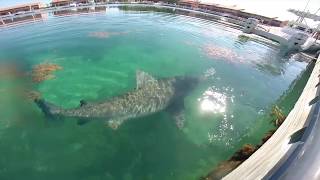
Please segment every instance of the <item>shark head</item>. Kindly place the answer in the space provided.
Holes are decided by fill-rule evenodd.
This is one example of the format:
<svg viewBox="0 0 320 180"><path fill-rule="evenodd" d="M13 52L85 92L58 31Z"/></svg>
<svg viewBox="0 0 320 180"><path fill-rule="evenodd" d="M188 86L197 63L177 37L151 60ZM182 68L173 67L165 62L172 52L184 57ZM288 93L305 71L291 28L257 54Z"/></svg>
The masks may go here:
<svg viewBox="0 0 320 180"><path fill-rule="evenodd" d="M175 81L174 85L176 96L185 96L193 90L199 83L201 81L200 78L189 76L177 76L179 77L175 77Z"/></svg>

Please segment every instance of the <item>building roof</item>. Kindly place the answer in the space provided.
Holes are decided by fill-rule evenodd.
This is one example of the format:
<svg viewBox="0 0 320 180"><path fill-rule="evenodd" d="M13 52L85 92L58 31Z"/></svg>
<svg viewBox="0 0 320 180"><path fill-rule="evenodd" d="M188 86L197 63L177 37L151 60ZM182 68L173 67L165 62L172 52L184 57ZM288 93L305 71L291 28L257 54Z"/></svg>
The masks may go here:
<svg viewBox="0 0 320 180"><path fill-rule="evenodd" d="M202 2L198 0L183 0L179 2L186 3L197 3L201 5L205 5L214 6L221 8L228 9L232 11L239 11L246 14L251 15L253 15L265 18L273 19L277 19L277 17L268 17L264 15L254 13L250 12L249 12L246 10L242 8L240 8L235 5L226 5L218 4L210 2Z"/></svg>
<svg viewBox="0 0 320 180"><path fill-rule="evenodd" d="M56 3L65 2L71 2L71 0L52 0L52 3Z"/></svg>
<svg viewBox="0 0 320 180"><path fill-rule="evenodd" d="M236 5L231 5L231 6L219 4L214 3L210 2L203 2L195 0L182 0L178 2L183 3L197 3L203 5L210 5L219 7L224 8L235 10L245 10L240 8L239 7L238 9Z"/></svg>
<svg viewBox="0 0 320 180"><path fill-rule="evenodd" d="M24 7L33 6L39 5L37 6L41 7L45 7L44 6L42 3L38 2L32 2L34 3L21 4L17 4L19 5L12 6L1 8L0 7L0 11L6 11L12 9L16 9Z"/></svg>

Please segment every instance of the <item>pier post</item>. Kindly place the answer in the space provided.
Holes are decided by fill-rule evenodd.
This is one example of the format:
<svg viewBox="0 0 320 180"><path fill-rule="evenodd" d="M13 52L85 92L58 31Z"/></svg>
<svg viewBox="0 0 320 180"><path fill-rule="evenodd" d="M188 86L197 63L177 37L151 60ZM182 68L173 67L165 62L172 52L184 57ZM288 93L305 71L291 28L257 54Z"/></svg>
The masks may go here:
<svg viewBox="0 0 320 180"><path fill-rule="evenodd" d="M255 29L258 24L259 20L258 20L254 18L249 18L245 21L243 29L241 30L245 33L253 33Z"/></svg>
<svg viewBox="0 0 320 180"><path fill-rule="evenodd" d="M307 41L308 37L308 35L304 33L296 33L292 35L288 40L288 50L299 50L303 47L300 47Z"/></svg>

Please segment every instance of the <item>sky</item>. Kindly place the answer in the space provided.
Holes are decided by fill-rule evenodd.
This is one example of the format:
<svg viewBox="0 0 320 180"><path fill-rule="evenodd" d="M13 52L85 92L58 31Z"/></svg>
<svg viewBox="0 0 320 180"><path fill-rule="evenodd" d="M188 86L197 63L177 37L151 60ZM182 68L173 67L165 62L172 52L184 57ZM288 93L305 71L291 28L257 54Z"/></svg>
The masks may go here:
<svg viewBox="0 0 320 180"><path fill-rule="evenodd" d="M308 7L307 8L311 13L315 13L320 7L320 0L200 0L202 2L214 3L219 4L231 6L235 5L236 7L241 9L245 9L245 11L262 15L270 17L278 17L279 20L295 20L297 17L291 13L287 12L287 9L291 8L299 10L303 10L307 3L309 1ZM26 3L38 1L42 2L46 4L51 2L51 0L0 0L0 7L5 7L23 3ZM320 22L317 23L312 20L307 22L309 25L314 26L320 23ZM316 14L320 15L320 11Z"/></svg>
<svg viewBox="0 0 320 180"><path fill-rule="evenodd" d="M292 20L296 18L296 16L289 12L287 12L287 9L291 9L290 8L299 10L303 10L307 4L308 0L201 0L201 2L207 2L220 4L232 6L230 5L236 5L236 7L241 9L245 9L245 11L252 12L258 14L264 15L270 17L278 17L278 19L283 20ZM309 10L311 13L315 13L320 7L320 0L310 0L308 6L306 10ZM320 11L316 14L320 15Z"/></svg>

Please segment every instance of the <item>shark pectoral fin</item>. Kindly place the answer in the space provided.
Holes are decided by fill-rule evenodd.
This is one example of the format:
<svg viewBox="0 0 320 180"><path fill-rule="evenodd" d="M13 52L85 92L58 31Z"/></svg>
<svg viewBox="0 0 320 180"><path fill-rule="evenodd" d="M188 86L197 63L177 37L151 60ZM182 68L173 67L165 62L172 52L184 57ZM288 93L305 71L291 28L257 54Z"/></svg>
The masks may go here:
<svg viewBox="0 0 320 180"><path fill-rule="evenodd" d="M175 122L176 125L179 130L180 128L180 130L184 128L185 124L185 118L186 120L185 116L185 112L184 111L180 111L180 112L173 115Z"/></svg>
<svg viewBox="0 0 320 180"><path fill-rule="evenodd" d="M149 83L156 83L157 81L154 77L143 71L137 70L136 73L136 81L137 85L136 83L137 87L136 88L138 89L144 86Z"/></svg>
<svg viewBox="0 0 320 180"><path fill-rule="evenodd" d="M80 107L81 107L88 104L87 101L84 100L80 100Z"/></svg>
<svg viewBox="0 0 320 180"><path fill-rule="evenodd" d="M106 122L107 126L114 130L117 130L124 121L124 119L120 118L116 119L111 119Z"/></svg>
<svg viewBox="0 0 320 180"><path fill-rule="evenodd" d="M182 101L176 101L176 102L172 104L167 108L167 112L169 112L171 114L175 121L175 123L178 129L180 129L180 130L184 128L185 123L185 119L184 102Z"/></svg>
<svg viewBox="0 0 320 180"><path fill-rule="evenodd" d="M79 120L78 118L77 124L79 125L83 125L88 123L89 121L89 119L85 119L81 118Z"/></svg>

